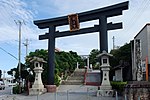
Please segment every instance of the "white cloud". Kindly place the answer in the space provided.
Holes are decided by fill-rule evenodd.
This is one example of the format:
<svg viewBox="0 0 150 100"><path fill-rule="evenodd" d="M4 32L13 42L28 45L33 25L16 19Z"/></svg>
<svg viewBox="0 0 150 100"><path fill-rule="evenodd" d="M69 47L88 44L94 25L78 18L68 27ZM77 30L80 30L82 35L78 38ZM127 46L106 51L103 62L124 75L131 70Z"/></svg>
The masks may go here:
<svg viewBox="0 0 150 100"><path fill-rule="evenodd" d="M83 55L83 54L86 55L90 53L88 52L92 51L90 50L95 48L96 50L99 46L98 43L99 45L98 37L98 33L92 33L83 35L77 36L72 36L60 38L56 39L57 43L56 41L56 46L62 50L67 51L72 51L70 50L78 52L78 54Z"/></svg>
<svg viewBox="0 0 150 100"><path fill-rule="evenodd" d="M31 24L33 19L33 13L25 7L27 7L27 5L25 3L19 0L1 0L0 3L1 3L0 8L1 8L0 13L1 14L0 19L1 20L0 25L1 36L3 36L0 41L12 40L16 40L18 36L18 27L15 22L14 20L19 21L17 20L23 21L27 24L24 27L28 29L28 33L30 33L27 35L34 33L33 28L31 28L29 24ZM25 30L22 30L22 34L24 31Z"/></svg>
<svg viewBox="0 0 150 100"><path fill-rule="evenodd" d="M0 3L1 3L0 8L1 8L0 13L1 14L0 19L1 20L0 25L1 36L2 38L0 41L11 41L18 40L18 27L15 23L14 20L24 20L26 24L27 25L23 25L22 30L22 38L24 41L27 37L30 40L32 40L30 46L33 46L32 49L37 48L46 48L47 46L47 42L43 42L38 40L38 36L39 34L43 34L48 31L48 29L44 30L39 29L33 24L33 20L38 19L39 20L43 18L51 18L56 15L60 16L69 14L74 13L82 12L98 8L101 8L110 5L122 2L127 0L106 0L102 2L101 0L73 0L75 1L69 0L64 1L60 0L54 0L56 1L48 0L40 0L29 2L31 3L24 2L20 0L1 0ZM112 18L108 19L108 22L114 22L114 23L123 21L123 26L124 26L122 30L109 31L109 49L113 48L112 47L112 36L116 36L116 45L122 45L126 42L129 42L134 36L137 32L138 28L142 27L148 20L145 20L141 15L140 19L136 16L137 10L142 9L143 9L145 5L148 1L144 4L143 5L144 1L134 0L130 0L130 3L129 10L125 11L123 11L123 15L118 17L116 16ZM57 39L57 43L58 48L65 50L75 50L81 54L84 50L87 54L91 49L99 47L98 33L93 34L85 35L69 37ZM81 22L81 27L87 27L95 25L93 24L98 24L98 21L94 21L94 22L82 24ZM62 28L58 28L58 30L62 30L67 29L64 27ZM149 15L149 12L145 12L144 15L147 16ZM136 23L137 21L139 25L131 25L132 23ZM42 14L42 17L38 16ZM139 21L134 20L134 18L138 20ZM133 26L133 29L129 27ZM130 31L128 31L128 28L130 28ZM51 16L48 15L53 15ZM66 43L71 43L69 44Z"/></svg>
<svg viewBox="0 0 150 100"><path fill-rule="evenodd" d="M134 15L138 15L138 11L141 9L148 10L143 8L147 3L148 5L148 1L145 2L144 0L138 1L140 0L130 0L129 3L129 8L127 11L123 11L123 15L121 16L116 16L109 19L108 18L108 22L112 22L116 23L119 22L123 22L123 29L119 30L111 31L108 32L109 36L108 34L109 51L112 47L112 37L115 36L116 38L116 42L115 40L116 45L122 45L129 41L133 38L135 34L131 33L144 25L140 24L140 27L138 27L134 24L137 22L135 19L139 19ZM115 4L123 2L128 0L106 0L103 2L99 0L77 0L71 1L73 0L68 0L64 1L60 0L55 0L51 3L57 8L57 14L58 12L59 16L66 15L73 13L77 13L95 9L97 8L101 8L106 6ZM80 53L82 53L81 50L86 51L84 53L87 53L91 50L93 45L94 45L95 49L97 47L99 47L99 40L95 41L91 41L91 36L98 38L98 32L97 35L95 34L85 37L85 35L81 35L79 41L77 36L62 38L57 40L57 44L58 48L65 50L75 50L79 52ZM91 22L93 23L88 23L80 25L83 27L87 27L96 24L98 24L98 22ZM65 27L61 27L57 29L63 30L67 28ZM143 22L143 16L141 20L140 18L140 22ZM85 39L88 41L81 41ZM51 9L51 12L53 12L53 9ZM132 29L131 27L133 26L134 28ZM45 1L50 2L49 0L47 1L47 0ZM50 13L48 10L47 13ZM92 45L89 47L87 46ZM49 16L46 17L49 18ZM84 45L81 44L85 43L84 44ZM131 24L133 23L134 25ZM131 31L128 30L130 29ZM73 41L76 40L75 42ZM136 33L135 31L134 33ZM90 40L90 44L89 42ZM78 47L78 51L77 49ZM68 44L69 43L71 44Z"/></svg>

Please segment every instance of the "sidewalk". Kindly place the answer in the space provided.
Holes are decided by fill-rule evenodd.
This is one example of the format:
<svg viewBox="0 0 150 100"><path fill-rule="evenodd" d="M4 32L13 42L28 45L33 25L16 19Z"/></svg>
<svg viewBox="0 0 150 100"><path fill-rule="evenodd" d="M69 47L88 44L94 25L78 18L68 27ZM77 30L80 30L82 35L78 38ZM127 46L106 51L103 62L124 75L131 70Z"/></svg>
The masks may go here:
<svg viewBox="0 0 150 100"><path fill-rule="evenodd" d="M60 85L56 93L46 93L41 95L33 96L28 96L23 94L19 94L15 95L16 94L11 95L7 95L3 96L0 97L0 100L115 100L115 97L98 97L94 94L96 94L97 87L93 86L76 85L75 85ZM119 98L119 100L124 100L120 98Z"/></svg>
<svg viewBox="0 0 150 100"><path fill-rule="evenodd" d="M64 93L56 93L58 94L52 93L46 93L42 95L32 96L18 95L12 95L1 97L0 100L116 100L115 97L98 97L85 94L74 94L70 93L72 94L68 93L70 94ZM119 100L124 100L120 98L119 98Z"/></svg>

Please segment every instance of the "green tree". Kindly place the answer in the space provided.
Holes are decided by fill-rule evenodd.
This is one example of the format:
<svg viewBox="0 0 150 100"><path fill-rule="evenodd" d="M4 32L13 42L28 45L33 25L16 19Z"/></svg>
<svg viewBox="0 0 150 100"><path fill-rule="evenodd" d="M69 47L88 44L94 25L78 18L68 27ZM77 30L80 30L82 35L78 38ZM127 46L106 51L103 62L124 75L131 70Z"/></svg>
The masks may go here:
<svg viewBox="0 0 150 100"><path fill-rule="evenodd" d="M94 67L94 69L99 69L97 65L96 67L96 62L98 62L98 60L97 55L101 53L100 52L98 49L93 49L90 53L89 57L90 61L90 65L91 63Z"/></svg>
<svg viewBox="0 0 150 100"><path fill-rule="evenodd" d="M60 52L55 52L55 84L58 85L59 85L60 80L60 76L63 74L61 73L65 74L66 77L73 72L76 67L76 64L78 61L81 66L83 62L83 61L80 56L78 56L76 52L71 51L67 52L62 51ZM28 67L33 73L34 71L33 72L34 66L35 65L31 62L30 62L32 58L36 56L37 57L43 58L46 61L48 61L48 51L43 49L39 50L40 49L35 50L35 52L30 52L26 59L26 63L21 65L22 71L21 69L22 73L21 71L22 75L20 76L25 79L27 79L27 78L31 81L32 81L33 83L34 79L30 74L30 79L29 76L29 72L27 70ZM43 69L44 69L42 75L42 80L45 85L47 83L48 75L48 64L44 64ZM15 71L16 71L15 79L16 78L18 78L18 67L16 68L14 68L7 72L10 75L12 75L12 72ZM32 74L35 75L35 73Z"/></svg>
<svg viewBox="0 0 150 100"><path fill-rule="evenodd" d="M77 53L72 51L68 52L60 51L62 52L55 52L55 79L59 79L59 75L60 77L62 73L65 74L67 75L65 76L67 76L73 72L76 67L76 63L78 62L82 62L82 61L81 57L77 55ZM27 55L26 64L26 65L28 68L29 66L32 71L34 67L33 65L34 64L29 61L34 57L34 56L42 58L46 61L48 61L48 51L43 49L39 50L35 50L35 52L30 52L28 57ZM43 68L44 70L42 74L42 79L44 84L48 83L47 82L48 74L47 69L48 71L48 65L46 64L44 64ZM55 80L55 84L58 84L58 80Z"/></svg>
<svg viewBox="0 0 150 100"><path fill-rule="evenodd" d="M25 65L21 63L21 77L22 79L26 79L27 75L29 74L26 69L26 66ZM7 71L7 74L13 76L13 71L17 72L15 74L15 79L18 79L19 77L19 66L16 67L18 68L13 68L9 70L11 71Z"/></svg>
<svg viewBox="0 0 150 100"><path fill-rule="evenodd" d="M35 74L33 70L34 68L34 63L32 62L30 62L33 57L37 57L42 58L46 61L48 61L48 51L43 49L39 50L38 48L37 50L34 51L36 52L30 52L28 56L26 58L26 62L25 63L26 67L30 69L33 73L34 76ZM44 69L42 75L42 80L45 85L47 82L48 72L47 74L48 66L47 64L44 64L43 69ZM32 78L30 78L34 80L31 80L33 83L34 81L35 80Z"/></svg>
<svg viewBox="0 0 150 100"><path fill-rule="evenodd" d="M114 56L113 59L110 59L114 61L111 61L111 66L115 66L119 64L120 60L122 60L126 62L129 62L131 64L132 63L131 58L131 44L130 43L128 44L127 42L126 44L117 49L111 50L110 53Z"/></svg>
<svg viewBox="0 0 150 100"><path fill-rule="evenodd" d="M123 65L121 66L124 66L123 73L124 76L123 77L125 81L131 80L131 74L132 66L131 68L132 63L131 54L131 44L130 43L126 43L126 44L117 49L111 50L110 52L113 56L114 57L110 59L110 63L112 67L114 67L121 64L120 63L121 61ZM111 76L113 76L112 74Z"/></svg>

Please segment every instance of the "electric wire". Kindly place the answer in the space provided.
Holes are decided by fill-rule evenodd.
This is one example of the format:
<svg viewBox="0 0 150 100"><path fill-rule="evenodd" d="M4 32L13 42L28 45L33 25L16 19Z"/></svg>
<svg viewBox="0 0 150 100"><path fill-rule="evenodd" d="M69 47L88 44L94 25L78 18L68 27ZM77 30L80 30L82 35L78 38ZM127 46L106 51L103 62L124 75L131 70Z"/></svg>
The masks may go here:
<svg viewBox="0 0 150 100"><path fill-rule="evenodd" d="M19 59L12 54L1 47L0 48L2 50L9 55L15 59L17 60Z"/></svg>
<svg viewBox="0 0 150 100"><path fill-rule="evenodd" d="M134 24L138 21L140 20L137 20L141 17L145 10L149 5L148 1L143 0L143 3L142 1L141 5L138 6L138 8L135 13L131 18L127 24L128 26L126 29L126 33L128 33L132 28L133 26L134 28ZM131 14L132 14L132 13L131 12ZM130 18L130 17L129 16L129 18Z"/></svg>

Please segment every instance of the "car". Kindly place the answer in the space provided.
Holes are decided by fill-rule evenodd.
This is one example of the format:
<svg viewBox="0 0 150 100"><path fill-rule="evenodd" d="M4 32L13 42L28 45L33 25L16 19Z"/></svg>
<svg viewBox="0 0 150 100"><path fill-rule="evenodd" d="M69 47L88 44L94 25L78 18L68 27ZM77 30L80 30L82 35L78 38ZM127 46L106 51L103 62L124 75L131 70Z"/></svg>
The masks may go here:
<svg viewBox="0 0 150 100"><path fill-rule="evenodd" d="M18 84L16 83L9 83L8 86L10 87L14 87Z"/></svg>
<svg viewBox="0 0 150 100"><path fill-rule="evenodd" d="M5 89L5 85L3 81L0 81L0 90L4 90Z"/></svg>

